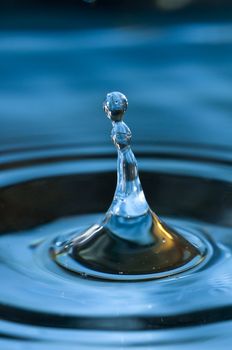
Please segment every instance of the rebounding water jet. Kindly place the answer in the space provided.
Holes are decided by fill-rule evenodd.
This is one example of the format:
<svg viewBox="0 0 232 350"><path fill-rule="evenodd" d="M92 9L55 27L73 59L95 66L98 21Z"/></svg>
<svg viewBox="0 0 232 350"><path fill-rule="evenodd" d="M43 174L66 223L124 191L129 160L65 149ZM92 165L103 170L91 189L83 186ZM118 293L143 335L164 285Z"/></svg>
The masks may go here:
<svg viewBox="0 0 232 350"><path fill-rule="evenodd" d="M57 238L51 250L52 256L59 265L76 272L94 277L121 280L136 280L165 277L184 271L197 265L203 259L204 251L201 247L201 242L197 243L197 239L189 232L174 229L163 222L150 208L146 200L139 178L137 162L130 145L132 135L128 126L124 123L123 118L128 106L127 98L119 92L112 92L107 95L103 105L104 111L112 123L112 129L111 138L118 152L117 175L117 186L111 206L100 223L95 224L84 230L73 233L65 240Z"/></svg>

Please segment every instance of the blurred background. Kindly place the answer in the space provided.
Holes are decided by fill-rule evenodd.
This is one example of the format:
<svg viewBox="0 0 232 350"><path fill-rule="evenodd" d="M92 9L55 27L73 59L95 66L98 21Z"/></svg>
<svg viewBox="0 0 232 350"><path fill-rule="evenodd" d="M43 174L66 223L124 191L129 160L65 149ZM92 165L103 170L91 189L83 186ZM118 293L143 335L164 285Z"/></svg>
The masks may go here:
<svg viewBox="0 0 232 350"><path fill-rule="evenodd" d="M133 132L134 142L143 143L173 143L190 144L196 147L232 148L232 2L228 0L106 0L73 0L59 1L47 0L33 1L1 0L0 5L0 149L25 145L51 145L81 143L96 144L109 143L110 124L104 117L102 110L102 101L108 91L119 90L126 94L129 100L129 107L127 121Z"/></svg>

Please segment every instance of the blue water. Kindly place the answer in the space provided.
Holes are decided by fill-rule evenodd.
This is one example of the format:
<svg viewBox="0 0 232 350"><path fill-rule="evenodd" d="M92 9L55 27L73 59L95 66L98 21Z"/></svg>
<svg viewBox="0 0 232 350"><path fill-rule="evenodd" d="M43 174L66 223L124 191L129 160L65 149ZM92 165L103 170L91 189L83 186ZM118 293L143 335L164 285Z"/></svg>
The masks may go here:
<svg viewBox="0 0 232 350"><path fill-rule="evenodd" d="M157 280L130 282L124 279L113 282L102 280L100 273L98 278L90 279L86 273L71 273L69 268L58 266L52 258L50 248L58 237L67 237L78 229L82 232L88 226L98 221L110 203L115 181L115 159L105 152L97 159L93 156L80 158L82 150L76 150L76 155L73 159L66 156L60 159L57 153L51 162L50 149L42 153L36 164L31 161L36 159L30 150L28 159L26 151L19 153L18 162L2 162L1 180L0 245L0 271L2 287L0 292L1 330L0 346L4 349L84 349L126 349L130 348L141 349L186 349L190 350L210 348L217 350L220 343L228 347L231 342L231 309L232 281L231 264L232 258L231 235L232 229L231 214L232 206L231 165L227 159L205 157L198 156L185 148L185 152L189 152L186 159L176 155L167 156L167 149L157 151L154 146L153 153L145 153L139 159L142 181L150 204L168 224L178 230L187 230L204 242L207 250L204 260L195 268ZM17 160L17 152L7 154L13 158Z"/></svg>
<svg viewBox="0 0 232 350"><path fill-rule="evenodd" d="M140 25L112 25L68 31L5 31L0 33L0 231L0 269L2 285L0 293L0 348L6 350L31 349L147 349L206 349L231 348L231 280L232 175L231 166L232 157L231 118L232 104L231 93L232 71L232 24L224 21L152 24L140 21ZM115 283L98 281L75 275L57 266L48 253L53 239L76 228L92 224L108 207L111 201L115 184L116 157L110 143L110 128L102 111L102 100L110 90L120 90L128 96L129 102L127 121L133 130L133 142L139 165L143 187L151 207L174 226L188 228L201 235L210 248L206 263L195 270L174 278L138 283Z"/></svg>
<svg viewBox="0 0 232 350"><path fill-rule="evenodd" d="M81 142L83 137L91 142L105 142L109 127L102 116L101 103L107 91L118 90L124 92L129 98L128 124L134 124L134 140L150 142L182 142L207 145L232 146L231 130L232 30L232 23L210 23L171 24L164 26L139 26L87 29L67 32L28 32L2 32L0 36L0 114L1 122L0 137L2 146L8 143L28 141L48 143Z"/></svg>

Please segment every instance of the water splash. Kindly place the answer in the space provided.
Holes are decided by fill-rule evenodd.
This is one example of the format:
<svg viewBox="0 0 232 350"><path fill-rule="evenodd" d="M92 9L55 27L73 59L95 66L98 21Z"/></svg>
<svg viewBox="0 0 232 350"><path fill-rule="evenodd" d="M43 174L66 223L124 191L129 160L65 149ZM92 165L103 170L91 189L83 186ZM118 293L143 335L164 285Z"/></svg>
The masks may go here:
<svg viewBox="0 0 232 350"><path fill-rule="evenodd" d="M34 163L37 153L27 153L15 163L5 162L1 176L1 199L4 204L1 208L0 268L2 287L0 293L2 348L8 347L17 341L34 349L46 347L69 349L92 346L107 349L114 349L123 345L125 349L133 347L168 347L178 349L184 344L189 350L206 342L210 347L231 342L230 324L232 319L231 302L231 264L232 258L231 235L231 222L227 219L231 210L231 201L225 201L224 193L231 194L231 167L220 158L220 162L211 159L206 163L205 158L191 159L191 151L186 165L186 158L167 158L166 149L162 161L153 152L152 157L140 156L139 162L143 177L143 183L151 205L159 208L169 232L174 230L198 248L204 245L206 250L200 249L203 261L196 260L182 265L179 269L143 274L128 275L120 273L109 274L88 268L86 260L82 263L73 257L74 250L69 245L73 237L73 248L80 238L86 248L84 233L88 236L88 226L94 231L102 222L99 214L110 200L111 194L106 193L113 187L115 162L111 157L91 158L76 158L72 163L67 155L62 163L58 155L54 165L47 156ZM53 251L58 250L59 240L62 246L67 241L67 250L52 260L49 250L53 242ZM115 255L113 249L119 248L113 243L109 248L109 267ZM135 244L129 243L124 251L128 255L128 247L133 250L131 256L136 258ZM146 246L141 264L146 262ZM16 160L18 154L5 154L9 156ZM138 279L145 280L138 283L126 283ZM104 254L96 248L94 255ZM121 249L119 264L123 259L123 253ZM94 215L81 215L84 213L97 213ZM102 278L113 279L104 282ZM206 177L206 169L211 177ZM173 165L170 174L170 161ZM201 196L196 195L199 188ZM160 186L154 186L158 180ZM95 229L91 223L97 223ZM204 207L199 202L207 203ZM178 271L183 273L175 275ZM166 278L158 280L161 276Z"/></svg>
<svg viewBox="0 0 232 350"><path fill-rule="evenodd" d="M108 93L103 106L107 116L112 122L112 129L111 138L118 152L117 175L117 186L111 206L100 223L95 224L84 230L78 230L65 238L58 238L51 249L52 256L57 263L70 270L93 277L114 279L137 280L163 277L182 272L199 264L204 258L206 251L205 247L201 240L189 232L180 232L167 226L150 208L146 200L139 178L137 162L130 146L132 134L128 126L124 123L123 118L128 106L127 98L119 92Z"/></svg>

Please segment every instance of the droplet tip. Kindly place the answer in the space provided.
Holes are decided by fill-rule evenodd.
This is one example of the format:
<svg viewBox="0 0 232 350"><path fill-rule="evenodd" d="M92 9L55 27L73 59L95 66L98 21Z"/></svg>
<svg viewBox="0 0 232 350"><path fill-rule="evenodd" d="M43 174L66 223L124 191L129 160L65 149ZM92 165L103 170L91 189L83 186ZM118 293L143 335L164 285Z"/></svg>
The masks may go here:
<svg viewBox="0 0 232 350"><path fill-rule="evenodd" d="M128 105L128 101L125 95L119 92L112 92L107 94L105 99L103 103L103 110L105 111L106 115L110 120L114 122L118 122L122 121L124 115L127 109Z"/></svg>

